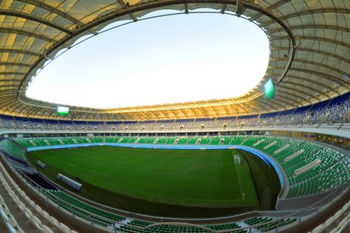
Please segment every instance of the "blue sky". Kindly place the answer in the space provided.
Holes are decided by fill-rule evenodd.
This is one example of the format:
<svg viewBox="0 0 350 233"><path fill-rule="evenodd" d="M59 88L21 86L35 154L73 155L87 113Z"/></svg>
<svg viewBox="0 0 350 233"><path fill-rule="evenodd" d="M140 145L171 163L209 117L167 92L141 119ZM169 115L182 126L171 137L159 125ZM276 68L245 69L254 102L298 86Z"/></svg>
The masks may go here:
<svg viewBox="0 0 350 233"><path fill-rule="evenodd" d="M96 36L74 47L54 60L37 75L29 86L27 93L28 97L61 104L101 108L107 108L171 103L232 97L241 95L256 85L264 75L267 67L269 54L268 41L263 31L255 25L243 19L232 16L217 14L188 14L152 19L126 25Z"/></svg>

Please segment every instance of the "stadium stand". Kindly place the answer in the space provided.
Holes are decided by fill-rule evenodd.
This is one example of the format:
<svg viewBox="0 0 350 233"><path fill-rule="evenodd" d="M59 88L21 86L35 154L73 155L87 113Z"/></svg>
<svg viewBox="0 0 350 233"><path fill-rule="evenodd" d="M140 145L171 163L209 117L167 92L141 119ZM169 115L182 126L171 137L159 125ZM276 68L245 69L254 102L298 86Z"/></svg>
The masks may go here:
<svg viewBox="0 0 350 233"><path fill-rule="evenodd" d="M349 232L350 208L350 162L349 155L350 103L349 14L350 4L349 0L293 1L273 0L209 1L135 1L53 0L47 1L5 0L0 3L0 129L0 232L56 232L75 233L76 228L82 232L242 232L332 232ZM90 38L116 27L161 16L210 12L218 15L225 14L244 18L260 27L269 39L270 57L266 73L257 86L240 97L183 103L108 109L98 109L70 106L70 116L58 116L56 110L57 104L31 99L26 96L28 86L41 69L65 51ZM105 143L115 143L135 146L144 144L149 146L194 145L199 147L223 145L232 146L243 146L267 154L281 169L286 188L280 193L275 211L254 211L238 216L228 216L218 219L203 219L190 221L153 216L145 216L105 207L84 199L52 182L38 172L27 160L25 153L29 148L46 148L57 146L103 145ZM273 98L267 99L263 92L264 84L271 79L276 90ZM47 212L47 206L54 207Z"/></svg>
<svg viewBox="0 0 350 233"><path fill-rule="evenodd" d="M325 148L321 145L290 138L263 136L242 136L234 137L226 137L226 142L230 141L233 145L241 143L245 141L243 144L262 150L274 157L285 169L292 187L288 197L303 196L313 194L317 192L323 192L349 182L350 167L349 158L342 158L346 163L338 168L325 170L323 171L337 174L330 176L329 174L325 176L314 171L309 171L301 178L293 176L293 170L313 159L310 157L314 151L324 151L324 156L321 154L319 158L325 161L325 168L332 166L328 163L334 163L334 160L329 160L328 156L342 157L343 155L333 150ZM142 227L147 227L154 223L145 221L135 220L128 221L126 225L121 223L127 218L94 207L75 198L51 184L49 184L33 171L32 173L28 173L22 168L14 167L21 176L31 184L33 188L37 190L59 206L77 216L102 227L113 228L113 224L117 224L117 228L124 232L160 232L184 229L189 226L184 226L164 225L151 227L144 231ZM41 138L15 138L17 145L7 140L3 140L0 145L2 150L6 157L8 162L13 166L11 161L13 157L6 153L12 153L16 156L17 160L29 167L25 160L23 148L19 148L19 144L26 148L43 145L45 141L54 141L57 145L61 145L57 137L53 140L47 137ZM256 217L244 220L245 223L256 228L263 232L267 232L282 226L290 224L296 221L296 218L284 218L280 219L272 217ZM239 231L240 225L237 223L226 223L218 225L207 225L208 228L218 230L230 230L230 232L247 232L243 229ZM84 143L88 141L102 143L102 137L96 137L87 138L77 137L69 137L60 139L66 144L74 144L79 141ZM308 153L301 157L291 165L287 162L284 166L284 159L289 155L301 148L307 148ZM323 181L320 177L329 177L324 180L325 185L320 189L314 189L311 185L303 187L308 189L300 191L300 187L297 184L305 183L306 180L318 178L317 183ZM218 145L221 137L215 136L213 137L205 137L205 142ZM150 143L156 139L153 137L147 138L143 137L137 143ZM191 137L182 142L195 144L200 137ZM123 137L122 143L136 142L136 138ZM105 141L119 141L118 137L107 137ZM285 145L292 145L289 147L277 153L275 152ZM204 232L194 227L190 228L192 232ZM160 141L167 141L168 138L162 137ZM175 137L168 139L172 142L176 141ZM330 182L336 186L329 187ZM337 172L345 172L342 174L337 173ZM336 179L341 177L341 181ZM29 143L31 140L34 144Z"/></svg>
<svg viewBox="0 0 350 233"><path fill-rule="evenodd" d="M350 122L346 114L349 110L350 104L349 93L317 104L290 110L279 112L269 113L258 115L241 116L237 118L233 117L213 119L191 119L171 121L128 121L120 122L66 121L57 121L15 117L0 115L0 127L5 130L7 129L16 130L30 130L43 131L47 130L66 131L78 131L83 130L85 133L90 131L94 132L98 131L102 132L111 131L139 131L172 130L184 130L223 129L230 129L274 126L279 125L296 127L312 125L322 126L326 127L331 125L339 127L342 126L346 128Z"/></svg>

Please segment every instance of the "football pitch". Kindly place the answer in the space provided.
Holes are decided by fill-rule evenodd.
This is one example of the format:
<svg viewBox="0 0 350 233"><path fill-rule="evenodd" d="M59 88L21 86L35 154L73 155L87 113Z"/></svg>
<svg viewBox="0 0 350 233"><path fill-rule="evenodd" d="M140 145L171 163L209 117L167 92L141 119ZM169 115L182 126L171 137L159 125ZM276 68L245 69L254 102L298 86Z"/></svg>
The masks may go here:
<svg viewBox="0 0 350 233"><path fill-rule="evenodd" d="M34 165L38 159L47 164L47 168L38 170L56 182L56 174L60 172L74 179L78 177L83 184L83 189L80 194L91 199L105 204L138 212L150 214L183 216L188 214L177 213L180 208L184 210L191 209L206 209L215 210L226 209L225 213L230 210L237 209L245 210L250 209L260 209L261 200L255 177L251 171L252 167L247 157L256 157L237 150L173 150L125 148L97 146L99 147L84 147L71 149L49 150L31 152L26 155ZM153 208L152 212L143 210L142 205L147 209ZM137 200L135 204L126 203ZM266 165L261 161L260 167ZM131 207L138 203L138 207Z"/></svg>

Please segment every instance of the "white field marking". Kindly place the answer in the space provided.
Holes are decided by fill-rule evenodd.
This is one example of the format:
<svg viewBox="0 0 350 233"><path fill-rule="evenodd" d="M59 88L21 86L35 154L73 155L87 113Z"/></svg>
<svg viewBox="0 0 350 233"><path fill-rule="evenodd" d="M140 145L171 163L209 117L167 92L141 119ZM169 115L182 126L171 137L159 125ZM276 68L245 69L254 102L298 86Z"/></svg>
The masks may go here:
<svg viewBox="0 0 350 233"><path fill-rule="evenodd" d="M198 156L198 160L197 158L196 160L190 167L187 171L185 175L185 177L196 167L198 166L198 162L201 160L201 156Z"/></svg>
<svg viewBox="0 0 350 233"><path fill-rule="evenodd" d="M238 181L241 195L241 199L244 200L244 197L242 192L242 188L239 176L238 175L236 167L236 164L234 164L235 167L234 168ZM235 162L234 157L233 151L231 151L232 156L233 158L233 162Z"/></svg>
<svg viewBox="0 0 350 233"><path fill-rule="evenodd" d="M241 162L240 157L237 153L235 156L234 154L234 157L235 165L238 165L236 164L240 165L240 160Z"/></svg>
<svg viewBox="0 0 350 233"><path fill-rule="evenodd" d="M99 175L106 176L108 176L104 173L99 172L92 170L89 171Z"/></svg>

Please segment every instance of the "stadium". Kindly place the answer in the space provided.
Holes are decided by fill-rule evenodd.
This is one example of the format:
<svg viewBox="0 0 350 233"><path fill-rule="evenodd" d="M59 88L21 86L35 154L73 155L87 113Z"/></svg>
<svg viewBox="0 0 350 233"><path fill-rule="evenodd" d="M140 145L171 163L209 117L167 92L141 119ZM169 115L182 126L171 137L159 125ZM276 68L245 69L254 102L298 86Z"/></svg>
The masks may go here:
<svg viewBox="0 0 350 233"><path fill-rule="evenodd" d="M71 233L84 232L162 233L179 232L197 233L202 232L224 233L265 232L350 232L350 130L350 2L346 0L183 0L155 0L151 1L133 0L1 0L0 8L0 232L50 233L55 232ZM256 86L238 97L114 108L96 108L63 104L30 98L25 94L37 74L63 53L110 29L128 27L130 23L182 14L189 15L199 13L226 15L242 18L261 29L267 35L269 46L269 60L265 75Z"/></svg>

